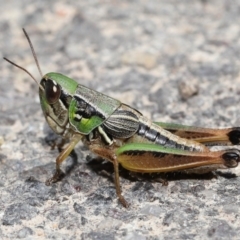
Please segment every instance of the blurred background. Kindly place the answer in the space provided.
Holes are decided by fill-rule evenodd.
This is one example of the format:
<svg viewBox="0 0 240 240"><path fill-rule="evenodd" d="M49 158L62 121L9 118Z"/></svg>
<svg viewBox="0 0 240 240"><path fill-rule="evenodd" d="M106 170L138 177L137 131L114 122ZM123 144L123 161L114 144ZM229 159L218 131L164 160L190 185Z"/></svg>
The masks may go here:
<svg viewBox="0 0 240 240"><path fill-rule="evenodd" d="M6 57L27 69L40 81L40 77L22 28L26 29L34 46L43 73L60 72L74 79L79 83L116 98L140 111L148 117L156 121L164 121L208 127L216 127L239 126L240 78L239 72L240 56L240 0L197 0L193 1L161 0L104 1L99 0L79 1L48 1L42 0L6 1L0 0L0 49L2 57ZM240 195L239 178L218 177L217 179L182 179L170 182L168 187L162 187L159 182L139 181L122 176L123 194L132 205L128 211L117 202L112 178L100 173L99 168L108 169L108 164L103 163L99 166L92 162L93 157L85 147L80 144L76 151L77 165L63 180L51 187L45 187L44 182L54 171L54 161L58 154L57 150L50 150L55 137L47 127L40 108L37 84L25 73L1 59L0 102L0 185L1 190L0 203L1 218L0 238L55 239L203 239L211 237L215 239L237 239L240 233L239 223ZM240 170L235 168L232 172L239 176Z"/></svg>

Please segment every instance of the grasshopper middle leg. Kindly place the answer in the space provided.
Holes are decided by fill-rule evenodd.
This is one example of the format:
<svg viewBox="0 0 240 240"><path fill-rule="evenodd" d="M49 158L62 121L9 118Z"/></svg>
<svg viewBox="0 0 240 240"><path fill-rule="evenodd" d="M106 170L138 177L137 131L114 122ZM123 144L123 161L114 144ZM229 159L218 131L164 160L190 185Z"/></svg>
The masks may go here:
<svg viewBox="0 0 240 240"><path fill-rule="evenodd" d="M119 163L117 157L115 153L115 149L113 146L109 146L107 147L102 145L98 143L91 142L91 145L89 145L90 150L99 156L100 156L105 159L107 159L113 163L114 167L114 179L116 191L118 198L122 205L127 208L129 205L128 203L122 195L121 184L120 186L119 169Z"/></svg>

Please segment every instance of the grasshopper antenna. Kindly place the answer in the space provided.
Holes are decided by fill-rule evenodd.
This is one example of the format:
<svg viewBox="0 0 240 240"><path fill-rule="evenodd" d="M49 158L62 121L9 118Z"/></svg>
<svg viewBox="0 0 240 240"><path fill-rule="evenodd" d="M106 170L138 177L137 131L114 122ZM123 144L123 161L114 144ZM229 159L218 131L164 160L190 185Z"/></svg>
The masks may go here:
<svg viewBox="0 0 240 240"><path fill-rule="evenodd" d="M39 72L41 77L43 77L43 75L38 61L37 56L32 43L25 29L24 28L22 29L27 39L31 49L33 56Z"/></svg>
<svg viewBox="0 0 240 240"><path fill-rule="evenodd" d="M39 72L41 76L42 78L43 76L43 75L39 65L39 63L37 59L37 57L32 44L28 35L24 28L23 27L23 31L27 39L31 49L33 56ZM17 67L22 70L26 72L37 84L42 91L44 91L44 89L29 71L15 63L11 61L5 57L3 59L5 60L16 67Z"/></svg>
<svg viewBox="0 0 240 240"><path fill-rule="evenodd" d="M37 84L41 89L42 90L44 91L44 89L33 76L29 71L22 67L11 61L5 57L3 59L5 60L16 67L17 67L26 72Z"/></svg>

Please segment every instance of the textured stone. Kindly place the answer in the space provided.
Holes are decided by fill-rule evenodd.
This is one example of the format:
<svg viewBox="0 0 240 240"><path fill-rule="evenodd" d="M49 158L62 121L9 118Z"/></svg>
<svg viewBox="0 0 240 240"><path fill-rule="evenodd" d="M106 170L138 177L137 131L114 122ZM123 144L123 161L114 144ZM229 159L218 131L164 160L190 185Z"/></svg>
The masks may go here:
<svg viewBox="0 0 240 240"><path fill-rule="evenodd" d="M40 77L28 44L20 28L25 27L34 46L43 74L50 72L60 72L87 86L118 99L127 104L132 106L154 121L163 121L207 127L228 127L240 125L240 64L239 55L240 51L239 38L240 29L239 0L185 1L147 1L143 0L121 1L35 1L0 1L0 52L6 57L30 71L39 82ZM240 168L232 169L227 174L217 173L218 178L208 178L204 176L165 175L170 178L168 186L164 186L151 176L132 177L128 171L120 170L122 193L131 205L129 209L123 208L117 199L114 186L113 167L109 162L96 160L94 155L80 143L62 166L65 176L61 181L46 187L45 182L55 172L55 160L59 153L57 148L53 149L53 143L59 140L57 136L51 133L45 122L38 99L38 86L26 73L3 61L0 65L1 76L0 99L0 186L1 190L0 205L0 239L148 239L238 239L240 234L239 222Z"/></svg>

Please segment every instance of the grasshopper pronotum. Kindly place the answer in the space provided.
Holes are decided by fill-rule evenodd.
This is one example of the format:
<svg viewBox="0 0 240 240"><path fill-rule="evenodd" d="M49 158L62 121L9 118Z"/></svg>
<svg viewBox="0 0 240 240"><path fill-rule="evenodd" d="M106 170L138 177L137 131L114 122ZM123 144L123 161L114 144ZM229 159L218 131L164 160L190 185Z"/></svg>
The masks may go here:
<svg viewBox="0 0 240 240"><path fill-rule="evenodd" d="M121 190L119 178L119 163L124 168L131 171L144 173L181 171L195 173L201 173L210 172L217 169L223 169L232 168L237 166L240 158L240 151L237 149L229 149L218 151L211 151L208 145L220 145L224 144L235 145L239 144L240 140L240 128L213 129L196 127L158 122L153 122L145 117L137 110L115 99L81 85L72 79L61 74L52 72L42 75L38 61L32 44L25 30L23 29L25 35L30 45L37 67L42 78L40 84L27 70L5 58L4 59L12 64L28 73L39 86L39 94L42 110L47 122L54 132L69 140L68 144L59 155L56 160L56 171L53 177L47 180L46 184L49 185L59 180L62 173L60 169L60 165L67 157L74 148L77 143L81 140L88 146L91 151L99 156L112 162L114 166L116 193L122 205L126 207L129 205L121 194Z"/></svg>

